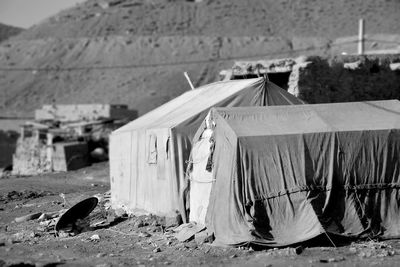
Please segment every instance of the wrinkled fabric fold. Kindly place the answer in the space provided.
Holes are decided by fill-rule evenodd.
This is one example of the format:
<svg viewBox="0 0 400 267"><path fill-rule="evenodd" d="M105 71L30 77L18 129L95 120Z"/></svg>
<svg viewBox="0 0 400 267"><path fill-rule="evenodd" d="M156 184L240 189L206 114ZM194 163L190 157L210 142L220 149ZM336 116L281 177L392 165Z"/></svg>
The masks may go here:
<svg viewBox="0 0 400 267"><path fill-rule="evenodd" d="M394 238L400 236L400 101L375 101L368 102L278 107L250 108L228 108L212 109L210 116L216 125L214 130L215 146L213 162L214 168L213 173L215 181L212 188L206 220L207 227L214 232L217 244L234 246L246 243L254 243L267 246L284 246L308 240L325 232L348 237L357 237L364 235L386 238Z"/></svg>

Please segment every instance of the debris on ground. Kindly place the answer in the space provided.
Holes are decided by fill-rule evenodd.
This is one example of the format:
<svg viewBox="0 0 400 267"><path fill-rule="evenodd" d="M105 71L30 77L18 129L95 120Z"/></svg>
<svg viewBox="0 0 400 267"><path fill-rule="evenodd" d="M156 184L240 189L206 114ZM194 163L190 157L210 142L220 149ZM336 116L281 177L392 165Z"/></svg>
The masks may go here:
<svg viewBox="0 0 400 267"><path fill-rule="evenodd" d="M195 234L194 239L195 237L195 242L200 245L206 243L211 243L213 242L215 238L213 234L206 229L203 230Z"/></svg>
<svg viewBox="0 0 400 267"><path fill-rule="evenodd" d="M293 247L283 248L284 249L275 248L271 249L266 252L267 255L276 256L292 256L301 254L304 250L305 248L301 246L298 246L294 248Z"/></svg>
<svg viewBox="0 0 400 267"><path fill-rule="evenodd" d="M98 203L98 198L94 197L85 199L79 202L69 209L63 214L61 216L55 226L56 231L65 230L77 232L81 232L85 230L90 226L89 222L84 219L94 210Z"/></svg>
<svg viewBox="0 0 400 267"><path fill-rule="evenodd" d="M60 209L62 210L52 212L48 212L42 213L38 219L39 222L46 222L55 218L59 217L67 211L67 209Z"/></svg>
<svg viewBox="0 0 400 267"><path fill-rule="evenodd" d="M371 240L371 241L359 243L352 243L349 249L349 251L357 255L362 258L367 258L374 257L381 258L383 257L394 256L396 253L395 249L390 245L384 242L379 242Z"/></svg>
<svg viewBox="0 0 400 267"><path fill-rule="evenodd" d="M181 216L179 212L177 212L176 216L172 217L166 217L165 222L165 226L167 229L172 227L176 227L182 224L183 224L182 216Z"/></svg>
<svg viewBox="0 0 400 267"><path fill-rule="evenodd" d="M261 251L254 251L252 247L247 245L237 248L218 248L208 244L213 242L214 236L204 226L193 223L172 227L176 222L176 218L170 219L149 214L141 215L128 214L123 210L115 210L110 207L110 192L94 195L98 202L88 216L75 221L75 231L70 231L66 229L56 232L55 227L61 216L80 202L74 202L71 206L67 200L80 199L63 195L66 204L62 206L63 200L57 202L60 208L53 211L46 210L35 213L30 209L36 205L23 207L31 212L25 216L36 214L34 219L22 221L16 224L15 219L11 224L2 226L0 236L0 252L15 254L17 248L35 245L44 246L56 246L64 252L75 246L79 246L83 249L88 246L96 249L92 256L95 261L93 266L99 266L101 260L105 265L112 266L111 262L118 257L132 253L145 252L142 261L156 265L166 265L173 264L174 260L168 256L172 253L178 257L184 257L184 255L200 255L199 264L207 262L204 257L218 257L224 254L223 261L243 261L243 256L254 252L254 261L267 260L281 260L285 262L294 259L303 260L313 254L313 248L304 256L299 257L307 248L303 246L270 249ZM306 259L310 264L340 264L345 261L351 262L356 258L360 260L371 257L379 261L382 257L393 256L392 261L396 259L397 247L392 247L391 243L371 241L367 242L353 243L348 247L344 248L322 247L318 250L319 255L312 255L312 260ZM60 260L71 262L76 261L68 256L60 256ZM38 265L46 255L41 251L39 259L34 265ZM58 262L58 256L49 260ZM337 254L345 249L348 253ZM99 248L108 246L107 250ZM65 205L71 208L65 210ZM86 196L84 200L91 199Z"/></svg>
<svg viewBox="0 0 400 267"><path fill-rule="evenodd" d="M57 211L45 212L37 212L18 217L13 220L17 223L22 223L35 220L39 224L35 231L53 233L62 238L73 236L79 233L94 229L106 221L105 211L110 207L109 203L110 199L110 193L109 191L99 196L92 197L81 201L68 209L62 209ZM14 196L26 198L36 197L39 194L33 194L32 192L26 193L20 193L13 191L6 195L7 197ZM14 235L12 240L17 242L23 240L24 233L20 232ZM99 201L102 205L96 213L97 214L90 219L87 218L96 207ZM101 221L97 221L93 226L90 224L91 220L99 220L95 216L100 217ZM68 203L65 198L65 194L60 194L60 197L63 198L64 206ZM34 234L27 237L38 237L37 233Z"/></svg>
<svg viewBox="0 0 400 267"><path fill-rule="evenodd" d="M180 242L184 242L189 240L193 238L195 235L196 234L204 230L205 228L205 226L194 222L190 222L190 223L183 224L179 226L172 230L175 232L174 237L180 241Z"/></svg>
<svg viewBox="0 0 400 267"><path fill-rule="evenodd" d="M43 213L39 212L40 213L34 213L30 214L15 218L15 222L19 223L21 222L37 219L41 216L42 216Z"/></svg>
<svg viewBox="0 0 400 267"><path fill-rule="evenodd" d="M318 260L322 263L329 263L338 262L345 261L345 258L343 257L331 257L333 258L323 259Z"/></svg>
<svg viewBox="0 0 400 267"><path fill-rule="evenodd" d="M95 234L90 237L90 241L99 241L100 240L100 236L97 234Z"/></svg>
<svg viewBox="0 0 400 267"><path fill-rule="evenodd" d="M46 191L41 191L39 192L30 190L16 191L14 191L14 190L2 195L0 195L0 203L2 202L6 204L7 203L11 201L15 201L32 199L39 198L44 196L48 196L53 195L53 193Z"/></svg>

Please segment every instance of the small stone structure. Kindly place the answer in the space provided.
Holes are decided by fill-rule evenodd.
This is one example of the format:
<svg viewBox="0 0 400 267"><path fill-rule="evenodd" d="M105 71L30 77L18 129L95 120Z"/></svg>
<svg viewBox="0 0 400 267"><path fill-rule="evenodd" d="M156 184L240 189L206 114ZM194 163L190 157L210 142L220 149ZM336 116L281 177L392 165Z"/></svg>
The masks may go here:
<svg viewBox="0 0 400 267"><path fill-rule="evenodd" d="M220 73L222 79L239 79L248 78L266 75L272 81L294 95L309 103L323 103L391 99L400 99L400 54L380 54L378 55L342 55L329 58L325 57L313 56L302 57L271 60L247 61L236 62L231 70L223 70Z"/></svg>
<svg viewBox="0 0 400 267"><path fill-rule="evenodd" d="M21 127L21 132L17 144L16 150L13 156L13 168L12 173L15 175L32 175L46 172L57 171L66 171L78 169L86 166L94 161L107 159L108 145L108 135L115 129L136 118L137 114L137 110L128 110L127 106L119 105L110 105L95 104L91 105L45 105L40 109L35 111L35 121L27 122Z"/></svg>
<svg viewBox="0 0 400 267"><path fill-rule="evenodd" d="M20 175L31 175L45 172L51 170L51 158L47 158L47 147L45 143L41 142L40 135L40 131L34 131L32 136L27 137L23 138L19 138L17 142L16 150L13 156L13 174Z"/></svg>

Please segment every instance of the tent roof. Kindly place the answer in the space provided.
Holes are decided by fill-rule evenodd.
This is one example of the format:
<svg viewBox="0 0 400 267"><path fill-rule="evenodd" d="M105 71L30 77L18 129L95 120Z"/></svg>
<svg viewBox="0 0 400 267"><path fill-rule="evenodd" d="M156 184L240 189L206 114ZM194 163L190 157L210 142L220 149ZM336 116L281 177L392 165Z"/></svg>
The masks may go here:
<svg viewBox="0 0 400 267"><path fill-rule="evenodd" d="M135 120L120 128L112 134L146 128L171 128L186 120L191 118L197 114L214 106L224 100L242 91L251 88L258 88L266 86L264 78L257 78L253 79L222 81L209 84L187 92L166 103ZM275 102L278 101L287 103L300 104L303 102L279 87L271 83L268 83L267 101Z"/></svg>
<svg viewBox="0 0 400 267"><path fill-rule="evenodd" d="M352 102L344 103L320 104L281 106L255 107L219 108L212 109L213 117L222 117L235 132L238 137L243 136L255 136L278 135L297 134L319 132L377 130L400 128L400 101L396 100L388 100L386 101Z"/></svg>

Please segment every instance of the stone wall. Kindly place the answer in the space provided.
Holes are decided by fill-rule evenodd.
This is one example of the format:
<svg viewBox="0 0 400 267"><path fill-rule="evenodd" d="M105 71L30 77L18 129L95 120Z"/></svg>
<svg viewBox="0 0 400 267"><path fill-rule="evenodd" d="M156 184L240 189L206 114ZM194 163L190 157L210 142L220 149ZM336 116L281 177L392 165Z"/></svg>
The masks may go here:
<svg viewBox="0 0 400 267"><path fill-rule="evenodd" d="M296 96L309 103L325 103L357 101L375 100L400 99L400 54L382 54L380 55L346 55L331 57L326 57L312 56L271 60L247 61L236 62L231 70L225 70L220 73L223 79L237 79L254 77L276 73L290 72L287 89L291 93Z"/></svg>
<svg viewBox="0 0 400 267"><path fill-rule="evenodd" d="M311 62L305 66L298 69L297 79L297 86L292 89L298 97L309 103L319 103L340 102L395 99L400 99L400 69L396 70L396 63L400 63L400 55L378 55L374 56L343 56L335 57L330 59L317 57L308 58L306 62Z"/></svg>
<svg viewBox="0 0 400 267"><path fill-rule="evenodd" d="M50 163L47 158L47 153L46 144L35 134L30 137L19 138L17 142L16 150L13 156L13 167L12 174L17 175L33 175L49 171L51 167Z"/></svg>

